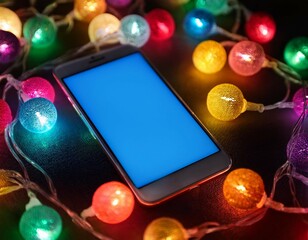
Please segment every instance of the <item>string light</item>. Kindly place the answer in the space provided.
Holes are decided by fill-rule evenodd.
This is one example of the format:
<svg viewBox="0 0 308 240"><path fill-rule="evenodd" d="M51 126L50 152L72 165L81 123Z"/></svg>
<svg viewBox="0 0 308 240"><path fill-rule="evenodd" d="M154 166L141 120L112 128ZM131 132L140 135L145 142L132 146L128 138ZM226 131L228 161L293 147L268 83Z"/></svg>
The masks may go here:
<svg viewBox="0 0 308 240"><path fill-rule="evenodd" d="M48 131L53 128L56 122L57 118L57 111L53 103L48 100L44 98L39 97L37 98L32 98L25 102L20 106L19 115L19 120L23 127L29 131L35 133L43 133Z"/></svg>
<svg viewBox="0 0 308 240"><path fill-rule="evenodd" d="M193 52L193 56L192 58L194 66L200 71L207 74L210 74L218 72L223 68L225 64L227 59L227 55L225 50L223 46L219 43L213 40L209 40L199 43Z"/></svg>
<svg viewBox="0 0 308 240"><path fill-rule="evenodd" d="M119 19L113 15L108 13L104 13L97 16L91 21L89 25L88 30L89 37L91 42L96 42L100 40L105 38L107 36L117 32L119 29L121 24ZM110 39L106 41L110 43L118 41L117 39Z"/></svg>
<svg viewBox="0 0 308 240"><path fill-rule="evenodd" d="M18 38L20 38L22 33L22 24L20 19L16 13L8 8L0 6L0 29L3 30L11 32Z"/></svg>
<svg viewBox="0 0 308 240"><path fill-rule="evenodd" d="M263 183L261 177L249 169L240 169L237 171L246 170L239 174L235 174L237 178L233 179L237 184L236 190L239 190L241 194L237 196L233 195L227 194L226 200L232 205L237 208L246 209L265 207L271 207L280 211L306 213L308 212L308 210L303 208L285 208L282 204L274 202L271 198L266 198ZM163 218L158 221L154 221L149 225L153 226L157 225L158 227L154 227L155 231L149 227L146 230L147 234L143 237L149 236L149 239L160 239L161 233L164 238L181 239L186 239L193 236L200 236L204 234L220 230L228 229L235 226L243 226L251 224L264 216L264 210L260 209L258 210L262 210L235 224L221 225L217 223L205 223L197 227L186 231L180 223L174 219ZM234 119L243 112L247 110L252 110L262 112L263 110L270 109L270 106L263 106L263 104L258 104L247 102L243 96L239 89L234 90L235 86L229 87L224 90L214 91L210 93L218 99L217 102L221 101L229 102L225 104L227 109L227 121ZM118 37L120 36L121 43L127 44L128 43L140 47L144 45L147 42L149 33L154 32L150 35L155 35L154 31L149 25L149 30L142 32L143 23L141 24L135 19L133 24L128 25L127 29L122 28L127 23L121 20L121 28L119 31L117 30L100 35L100 29L96 30L93 39L89 36L92 42L97 42L100 38L104 41L108 41L111 39L104 37L109 35ZM295 168L306 171L307 167L307 151L308 147L307 138L307 134L302 133L298 134L294 134L288 144L287 154L290 162ZM54 194L47 198L59 206L64 208L74 221L87 230L88 230L100 239L110 239L95 232L87 222L80 219L71 211L63 206L56 197ZM269 62L269 60L265 58L261 67L271 67L282 76L296 83L301 83L301 81L292 78L285 75L280 70L282 69L288 73L292 73L295 78L299 77L290 70L278 62ZM292 104L286 105L284 106L292 106L297 114L302 114L299 116L303 116L303 109L306 105L307 91L299 93L298 97L294 95ZM302 70L307 68L305 48L299 48L300 50L294 52L292 59L301 59L295 64L301 63L294 68ZM237 35L233 35L218 27L213 20L213 25L209 32L206 35L206 37L212 34L219 33L225 34L225 35L237 40L242 40L246 39ZM123 7L119 5L126 3L127 5L132 2L128 0L108 0L108 4L115 7ZM221 4L225 3L224 7L221 7L219 14L223 13L222 9L227 9L227 1L220 0L216 1L209 1L204 2L212 5L213 8L216 4ZM280 178L283 174L295 177L305 183L306 180L296 172L292 170L291 172L280 174L276 180ZM79 20L90 22L92 17L81 17L81 15L76 8L76 0L75 3L74 13ZM261 69L259 65L258 65L256 72L247 74L247 69L245 70L241 69L238 74L246 76L257 73ZM0 193L3 194L14 190L12 188L2 188L0 185ZM26 96L19 112L19 119L22 115L20 113L25 104L32 101L31 99L27 101ZM187 3L187 0L172 0L175 4L179 5ZM261 43L265 43L249 35L246 28L246 33L251 40ZM43 231L38 231L42 233L37 239L45 239L46 233ZM0 9L0 29L2 29L2 19L4 15L1 12L1 6ZM0 118L2 121L2 113L6 111L1 109L1 100L0 103ZM27 179L25 188L33 187ZM91 3L95 1L85 1L92 10ZM33 31L30 35L32 40L32 36L36 35L37 31ZM208 62L207 62L208 68L216 68ZM238 201L229 201L230 199L234 199L236 197L241 200ZM220 108L222 103L217 103L216 108ZM272 106L281 106L287 103L281 103ZM101 26L101 30L105 31L107 27ZM41 193L46 196L42 190L35 188ZM212 55L209 52L215 51L207 49L208 50L207 54ZM235 170L229 174L227 178L231 177L231 173L234 174ZM26 93L25 89L22 89L21 93ZM38 95L38 99L42 99L42 95ZM290 63L286 60L291 67L294 61ZM212 71L214 72L219 71L219 67L215 66L218 70ZM176 236L172 235L175 228ZM226 178L224 185L228 186ZM57 239L50 236L47 239ZM31 220L37 217L32 215ZM298 47L295 43L293 49ZM232 194L237 192L229 190ZM221 112L225 111L224 106L221 111ZM222 112L217 115L222 116ZM113 200L113 202L118 202L118 200ZM253 59L256 56L251 55ZM258 63L262 62L260 58ZM132 209L128 215L131 215ZM24 228L30 230L27 226ZM24 80L21 84L26 83ZM93 15L97 16L97 12ZM248 68L248 72L252 70ZM208 73L207 70L202 71ZM36 45L32 42L31 45ZM210 92L207 98L209 99ZM197 0L198 3L202 1ZM45 46L43 44L38 46ZM204 59L202 63L206 62ZM36 130L32 132L38 132ZM17 186L18 189L21 186ZM150 234L147 232L153 232ZM216 5L218 10L218 5ZM135 15L130 15L131 17ZM5 104L7 103L3 100ZM212 42L219 43L214 41Z"/></svg>
<svg viewBox="0 0 308 240"><path fill-rule="evenodd" d="M231 49L228 56L228 61L229 65L233 71L240 75L245 76L251 76L259 72L264 65L265 59L265 54L262 46L259 44L255 42L251 41L241 41L237 43L236 43Z"/></svg>
<svg viewBox="0 0 308 240"><path fill-rule="evenodd" d="M38 48L44 48L50 45L55 41L57 33L57 28L53 20L53 19L43 15L37 15L27 20L24 25L23 32L25 38L31 45L32 46Z"/></svg>
<svg viewBox="0 0 308 240"><path fill-rule="evenodd" d="M276 32L276 24L272 16L265 12L254 12L256 13L252 13L246 22L245 26L245 30L247 35L250 40L260 43L267 43L271 41L274 37Z"/></svg>
<svg viewBox="0 0 308 240"><path fill-rule="evenodd" d="M186 231L180 222L175 219L166 217L162 217L152 221L146 228L146 229L144 233L143 240L158 240L162 239L179 240L187 240L188 238Z"/></svg>
<svg viewBox="0 0 308 240"><path fill-rule="evenodd" d="M0 64L4 64L12 62L16 59L19 54L20 50L20 43L18 38L12 33L8 31L0 30Z"/></svg>
<svg viewBox="0 0 308 240"><path fill-rule="evenodd" d="M60 236L62 229L62 220L59 214L53 208L43 205L38 206L31 207L31 208L24 212L20 220L19 225L20 232L22 236L25 240L31 240L35 239L40 240L56 240Z"/></svg>
<svg viewBox="0 0 308 240"><path fill-rule="evenodd" d="M221 34L235 40L239 41L247 39L247 38L228 31L216 25L215 18L213 14L208 11L204 9L199 8L195 8L187 13L184 18L183 23L183 28L185 33L191 37L196 39L199 40L203 40L214 34Z"/></svg>
<svg viewBox="0 0 308 240"><path fill-rule="evenodd" d="M224 181L223 186L223 193L226 200L230 205L236 208L243 209L250 209L259 208L263 206L266 196L264 188L264 184L262 178L258 174L251 170L243 168L238 169L234 170L229 173Z"/></svg>
<svg viewBox="0 0 308 240"><path fill-rule="evenodd" d="M26 101L30 98L35 98L40 97L45 98L52 102L54 102L55 96L55 92L53 87L49 81L41 77L32 77L22 82L21 83L21 95L24 101Z"/></svg>
<svg viewBox="0 0 308 240"><path fill-rule="evenodd" d="M75 0L74 3L74 14L77 19L82 21L89 22L96 16L105 12L107 8L107 4L106 4L105 0Z"/></svg>
<svg viewBox="0 0 308 240"><path fill-rule="evenodd" d="M285 47L284 52L284 58L287 64L294 68L299 70L303 70L308 69L308 60L307 56L308 52L308 38L306 37L298 37L290 40Z"/></svg>
<svg viewBox="0 0 308 240"><path fill-rule="evenodd" d="M150 29L149 25L145 19L145 18L135 14L131 14L122 18L121 21L120 31L121 33L120 42L123 44L129 44L138 47L142 47L148 40L150 36Z"/></svg>
<svg viewBox="0 0 308 240"><path fill-rule="evenodd" d="M12 115L11 110L8 104L5 100L1 99L0 100L0 134L2 134L4 130L7 126L7 125L11 123L12 119Z"/></svg>
<svg viewBox="0 0 308 240"><path fill-rule="evenodd" d="M209 111L212 116L219 120L226 121L234 120L242 113L246 111L257 111L262 112L264 109L264 105L262 104L247 102L239 88L232 84L224 83L225 84L220 84L211 89L207 96L207 107Z"/></svg>
<svg viewBox="0 0 308 240"><path fill-rule="evenodd" d="M153 9L146 14L145 17L149 25L151 34L150 35L151 39L156 40L165 40L170 38L173 36L175 29L175 22L171 14L167 11L163 9L155 8L157 9Z"/></svg>
<svg viewBox="0 0 308 240"><path fill-rule="evenodd" d="M116 181L111 181L113 182L108 182L101 185L95 192L92 199L92 206L82 212L81 216L84 218L95 216L103 222L111 224L116 224L125 221L131 214L134 208L135 201L132 193L130 189L125 185L121 183Z"/></svg>

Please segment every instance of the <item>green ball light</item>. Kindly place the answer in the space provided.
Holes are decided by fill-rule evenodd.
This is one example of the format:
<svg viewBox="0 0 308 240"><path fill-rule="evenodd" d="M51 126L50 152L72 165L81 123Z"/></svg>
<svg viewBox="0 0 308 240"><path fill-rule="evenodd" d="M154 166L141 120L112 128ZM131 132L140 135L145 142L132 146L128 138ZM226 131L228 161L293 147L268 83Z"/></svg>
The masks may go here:
<svg viewBox="0 0 308 240"><path fill-rule="evenodd" d="M217 15L221 14L225 12L229 9L228 2L227 0L196 0L195 7L198 8L205 9L212 13L212 14Z"/></svg>
<svg viewBox="0 0 308 240"><path fill-rule="evenodd" d="M25 38L33 47L42 48L46 47L53 43L56 37L57 33L57 27L52 19L46 16L40 15L35 16L29 19L25 22L23 30L23 34Z"/></svg>
<svg viewBox="0 0 308 240"><path fill-rule="evenodd" d="M308 38L306 37L298 37L289 41L286 46L284 52L284 58L286 62L289 66L293 67L296 69L301 70L308 69Z"/></svg>
<svg viewBox="0 0 308 240"><path fill-rule="evenodd" d="M42 205L32 207L23 213L19 223L19 229L22 236L25 240L56 240L59 236L62 230L62 220L59 214L53 209L49 207Z"/></svg>

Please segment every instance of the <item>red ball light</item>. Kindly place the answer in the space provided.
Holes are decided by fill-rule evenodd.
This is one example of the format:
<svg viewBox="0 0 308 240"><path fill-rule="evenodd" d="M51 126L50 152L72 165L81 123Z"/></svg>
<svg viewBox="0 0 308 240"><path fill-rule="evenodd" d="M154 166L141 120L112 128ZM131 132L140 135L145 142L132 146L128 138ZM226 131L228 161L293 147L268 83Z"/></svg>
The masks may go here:
<svg viewBox="0 0 308 240"><path fill-rule="evenodd" d="M11 123L12 119L12 115L11 110L9 106L5 100L0 99L0 134L2 134L4 130L9 123Z"/></svg>
<svg viewBox="0 0 308 240"><path fill-rule="evenodd" d="M45 98L52 102L54 102L55 96L55 92L53 87L48 80L45 79L40 77L32 77L22 82L21 88L23 94L23 98L33 98L40 97ZM25 101L28 99L24 99Z"/></svg>
<svg viewBox="0 0 308 240"><path fill-rule="evenodd" d="M173 36L175 29L175 22L171 14L167 11L166 10L157 8L152 10L145 15L145 19L146 19L150 27L151 33L150 37L154 40L165 40L170 38Z"/></svg>
<svg viewBox="0 0 308 240"><path fill-rule="evenodd" d="M248 37L249 38L254 41L261 43L266 43L270 41L274 38L276 31L276 24L273 18L268 14L264 12L258 12L252 14L246 23L245 26L246 33Z"/></svg>
<svg viewBox="0 0 308 240"><path fill-rule="evenodd" d="M93 196L92 203L92 207L96 217L102 221L106 223L113 224L119 223L127 219L131 214L133 210L135 201L132 193L130 189L125 185L119 182L113 181L104 184L99 187L96 191Z"/></svg>
<svg viewBox="0 0 308 240"><path fill-rule="evenodd" d="M244 40L237 43L233 46L229 53L228 58L229 65L233 71L240 75L245 76L251 76L255 74L260 71L264 64L265 60L266 60L264 51L262 46L256 42Z"/></svg>

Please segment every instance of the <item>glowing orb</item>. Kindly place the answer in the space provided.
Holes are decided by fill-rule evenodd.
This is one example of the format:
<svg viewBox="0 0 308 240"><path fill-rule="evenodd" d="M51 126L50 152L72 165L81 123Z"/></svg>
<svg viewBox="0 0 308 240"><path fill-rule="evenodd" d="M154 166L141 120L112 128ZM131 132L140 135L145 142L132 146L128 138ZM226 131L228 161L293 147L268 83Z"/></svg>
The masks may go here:
<svg viewBox="0 0 308 240"><path fill-rule="evenodd" d="M149 25L145 19L145 18L135 14L130 14L121 19L121 26L120 28L122 36L120 40L122 44L129 44L138 47L142 47L148 40L150 36L150 29Z"/></svg>
<svg viewBox="0 0 308 240"><path fill-rule="evenodd" d="M8 31L13 33L17 38L20 38L22 33L22 24L20 19L16 13L8 8L2 7L0 7L0 30Z"/></svg>
<svg viewBox="0 0 308 240"><path fill-rule="evenodd" d="M53 19L43 15L38 15L36 16L31 18L26 21L24 25L23 32L25 38L33 47L40 48L44 48L50 45L55 41L57 34L57 28L53 20Z"/></svg>
<svg viewBox="0 0 308 240"><path fill-rule="evenodd" d="M194 9L189 12L188 12L184 18L183 24L183 28L186 34L192 37L193 38L201 40L205 39L210 36L213 32L216 25L214 15L204 9Z"/></svg>
<svg viewBox="0 0 308 240"><path fill-rule="evenodd" d="M243 94L239 88L232 84L229 84L220 84L211 89L207 96L207 107L211 115L217 119L224 121L229 121L235 119L242 113L246 111L247 107L247 102L244 98Z"/></svg>
<svg viewBox="0 0 308 240"><path fill-rule="evenodd" d="M9 63L15 60L17 57L20 51L20 43L17 37L12 33L8 31L0 30L0 64L4 64Z"/></svg>
<svg viewBox="0 0 308 240"><path fill-rule="evenodd" d="M227 176L223 184L223 193L226 200L230 205L236 208L243 209L247 209L261 208L265 202L266 196L264 185L262 178L256 173L249 169L242 168L231 171Z"/></svg>
<svg viewBox="0 0 308 240"><path fill-rule="evenodd" d="M116 8L123 8L131 4L132 2L132 0L107 0L107 4Z"/></svg>
<svg viewBox="0 0 308 240"><path fill-rule="evenodd" d="M164 217L155 220L150 223L147 227L144 233L143 240L160 240L164 239L177 240L187 240L188 238L187 234L184 228L181 223L176 220L172 218Z"/></svg>
<svg viewBox="0 0 308 240"><path fill-rule="evenodd" d="M288 159L297 169L301 171L308 172L308 134L303 132L293 136L289 141L287 147L287 153Z"/></svg>
<svg viewBox="0 0 308 240"><path fill-rule="evenodd" d="M193 57L192 58L194 66L200 71L204 73L210 74L215 73L221 70L224 66L226 62L227 56L226 52L223 46L219 43L215 41L211 40L207 40L202 42L198 44L193 53Z"/></svg>
<svg viewBox="0 0 308 240"><path fill-rule="evenodd" d="M53 103L48 100L44 98L38 97L40 98L34 98L30 99L22 104L19 111L19 120L24 128L31 132L38 133L42 133L46 132L52 128L55 124L57 119L57 111Z"/></svg>
<svg viewBox="0 0 308 240"><path fill-rule="evenodd" d="M105 0L75 0L74 3L74 12L77 19L82 21L89 22L95 17L99 15L100 14L105 12L107 8L107 4L106 4Z"/></svg>
<svg viewBox="0 0 308 240"><path fill-rule="evenodd" d="M195 6L197 7L195 8L201 8L205 9L215 15L218 15L227 11L228 8L229 10L228 1L226 0L196 0Z"/></svg>
<svg viewBox="0 0 308 240"><path fill-rule="evenodd" d="M35 206L31 208L24 212L20 220L19 225L19 229L21 234L25 240L56 240L61 233L62 229L62 221L60 215L53 209L43 205Z"/></svg>
<svg viewBox="0 0 308 240"><path fill-rule="evenodd" d="M134 208L135 201L132 193L130 189L125 185L119 182L113 181L104 184L99 187L95 192L93 196L92 203L92 207L96 217L102 221L106 223L113 224L119 223L127 219L131 214Z"/></svg>
<svg viewBox="0 0 308 240"><path fill-rule="evenodd" d="M45 98L52 102L54 102L55 96L55 92L53 87L49 81L43 78L39 77L32 77L22 82L21 87L22 93L26 95L29 98L35 98L40 97ZM27 100L29 99L24 99Z"/></svg>
<svg viewBox="0 0 308 240"><path fill-rule="evenodd" d="M120 28L120 21L118 18L111 14L107 13L103 13L95 17L90 23L88 29L88 34L91 42L94 42L104 38L105 37L110 34L117 32ZM116 39L114 40L108 40L105 42L114 42L118 40Z"/></svg>
<svg viewBox="0 0 308 240"><path fill-rule="evenodd" d="M308 37L298 37L289 41L286 46L284 50L284 58L287 64L290 66L300 70L303 70L308 68Z"/></svg>
<svg viewBox="0 0 308 240"><path fill-rule="evenodd" d="M240 75L245 76L251 76L259 72L263 66L264 63L266 59L265 58L265 54L262 46L256 42L243 40L237 43L233 46L229 54L228 59L229 65L233 71Z"/></svg>
<svg viewBox="0 0 308 240"><path fill-rule="evenodd" d="M294 104L294 108L293 108L298 117L299 116L303 113L304 109L304 105L306 108L306 112L305 110L306 117L308 114L308 87L303 88L298 89L293 96L292 101Z"/></svg>
<svg viewBox="0 0 308 240"><path fill-rule="evenodd" d="M245 25L245 30L248 37L253 41L261 43L265 43L269 42L274 38L276 31L276 24L273 18L268 14L264 12L256 12L258 13L253 13L248 20Z"/></svg>
<svg viewBox="0 0 308 240"><path fill-rule="evenodd" d="M156 40L165 40L170 38L173 36L175 29L175 23L173 18L171 14L167 11L163 9L155 8L157 9L153 9L146 14L145 17L150 27L151 35L150 34L151 39Z"/></svg>
<svg viewBox="0 0 308 240"><path fill-rule="evenodd" d="M4 130L9 123L11 123L12 119L12 115L11 110L9 106L5 100L0 99L0 134L2 134Z"/></svg>

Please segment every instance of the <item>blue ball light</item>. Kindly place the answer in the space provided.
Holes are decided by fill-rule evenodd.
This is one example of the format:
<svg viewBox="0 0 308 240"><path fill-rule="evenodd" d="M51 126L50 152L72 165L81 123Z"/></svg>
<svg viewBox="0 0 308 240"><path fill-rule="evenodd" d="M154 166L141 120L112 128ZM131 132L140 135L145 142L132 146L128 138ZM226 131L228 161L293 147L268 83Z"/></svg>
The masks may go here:
<svg viewBox="0 0 308 240"><path fill-rule="evenodd" d="M206 39L210 34L214 33L216 24L214 15L204 9L194 9L189 12L186 15L183 22L183 26L185 33L192 37L193 38L200 40Z"/></svg>
<svg viewBox="0 0 308 240"><path fill-rule="evenodd" d="M44 98L32 98L21 105L19 112L19 120L24 128L31 132L38 133L42 133L46 132L52 128L55 124L57 119L57 110L52 102Z"/></svg>

